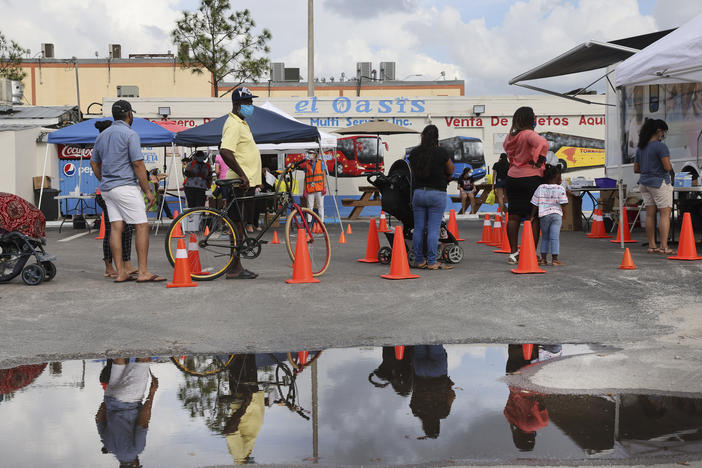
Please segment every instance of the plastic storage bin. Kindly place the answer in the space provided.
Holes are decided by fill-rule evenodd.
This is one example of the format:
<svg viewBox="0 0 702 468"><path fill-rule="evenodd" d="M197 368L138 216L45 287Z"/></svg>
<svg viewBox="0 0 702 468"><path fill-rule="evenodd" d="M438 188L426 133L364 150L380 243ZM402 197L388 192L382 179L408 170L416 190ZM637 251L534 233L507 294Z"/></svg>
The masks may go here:
<svg viewBox="0 0 702 468"><path fill-rule="evenodd" d="M615 179L604 177L606 178L595 178L595 185L599 188L606 188L611 189L616 188L616 181Z"/></svg>
<svg viewBox="0 0 702 468"><path fill-rule="evenodd" d="M674 182L674 187L692 187L692 175L686 172L682 172L675 175Z"/></svg>

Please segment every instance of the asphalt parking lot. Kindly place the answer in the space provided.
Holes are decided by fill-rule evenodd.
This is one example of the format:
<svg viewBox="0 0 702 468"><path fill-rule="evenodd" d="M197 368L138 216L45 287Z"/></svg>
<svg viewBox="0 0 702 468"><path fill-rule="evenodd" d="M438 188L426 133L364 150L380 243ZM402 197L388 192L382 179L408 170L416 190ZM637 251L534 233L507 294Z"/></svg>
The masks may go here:
<svg viewBox="0 0 702 468"><path fill-rule="evenodd" d="M339 225L329 225L333 246L331 266L319 284L289 285L284 282L292 273L284 245L265 245L261 257L244 264L261 276L251 281L216 279L193 288L167 289L164 284L116 284L103 277L101 242L94 239L95 233L64 241L78 232L70 229L48 231L48 251L57 257L58 274L53 281L29 288L18 279L0 286L2 317L0 363L8 364L103 355L134 354L165 355L180 352L280 351L336 347L431 343L597 343L623 350L618 356L638 361L644 370L635 386L688 393L702 387L702 378L695 362L702 356L702 325L699 288L702 262L677 262L649 253L639 244L630 244L638 270L618 270L623 253L619 246L604 240L585 239L583 232L562 232L561 267L548 267L544 275L512 275L505 255L492 252L492 248L477 244L483 221L458 221L466 257L451 271L418 271L420 279L391 281L379 278L390 269L385 265L360 263L355 260L364 256L369 220L354 222L346 244L338 244ZM153 272L169 277L173 274L164 254L163 233L151 237L149 265ZM685 369L682 380L674 384L663 372L655 382L655 367L670 368L670 361ZM544 378L543 385L567 387L567 383ZM637 349L656 350L642 359ZM576 381L571 389L593 387ZM644 232L633 232L634 239L644 240ZM630 385L623 376L616 385ZM604 375L600 387L610 385Z"/></svg>

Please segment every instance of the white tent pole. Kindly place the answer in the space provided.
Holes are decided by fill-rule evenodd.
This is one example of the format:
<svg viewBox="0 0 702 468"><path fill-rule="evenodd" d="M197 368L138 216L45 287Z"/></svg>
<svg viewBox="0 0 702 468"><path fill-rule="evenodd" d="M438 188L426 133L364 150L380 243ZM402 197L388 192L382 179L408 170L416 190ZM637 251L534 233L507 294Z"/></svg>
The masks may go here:
<svg viewBox="0 0 702 468"><path fill-rule="evenodd" d="M618 192L619 210L620 218L619 222L620 248L624 249L624 223L625 221L628 230L628 219L624 220L623 215L623 153L619 157L618 182ZM625 109L625 103L623 93L619 92L615 92L615 98L619 103L619 109ZM621 129L617 128L618 135L621 135ZM621 119L618 119L618 123L622 125ZM620 115L624 115L623 114L620 110ZM623 147L620 143L619 148Z"/></svg>
<svg viewBox="0 0 702 468"><path fill-rule="evenodd" d="M46 146L45 155L43 164L42 177L41 184L39 201L39 205L37 208L41 209L41 205L43 196L44 185L46 169L48 157L49 147L49 143L47 143Z"/></svg>

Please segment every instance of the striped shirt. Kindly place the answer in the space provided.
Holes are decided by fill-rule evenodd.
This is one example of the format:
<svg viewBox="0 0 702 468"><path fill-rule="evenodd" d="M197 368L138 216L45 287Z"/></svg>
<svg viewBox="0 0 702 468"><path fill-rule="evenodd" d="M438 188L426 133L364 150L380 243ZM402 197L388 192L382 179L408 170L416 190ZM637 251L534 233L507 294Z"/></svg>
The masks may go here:
<svg viewBox="0 0 702 468"><path fill-rule="evenodd" d="M532 205L538 206L539 210L538 215L540 217L555 213L563 216L561 205L569 203L568 202L565 189L563 186L554 184L541 184L535 191L531 200Z"/></svg>

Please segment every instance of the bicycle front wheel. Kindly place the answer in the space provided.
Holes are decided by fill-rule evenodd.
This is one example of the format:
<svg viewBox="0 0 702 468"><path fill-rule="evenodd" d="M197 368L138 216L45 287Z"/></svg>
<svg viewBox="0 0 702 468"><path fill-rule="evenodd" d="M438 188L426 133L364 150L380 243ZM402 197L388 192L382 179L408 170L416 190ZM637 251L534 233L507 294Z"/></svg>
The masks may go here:
<svg viewBox="0 0 702 468"><path fill-rule="evenodd" d="M190 264L191 276L194 280L212 280L224 274L235 258L236 234L230 220L218 212L207 208L196 208L191 210L185 211L172 221L167 233L165 244L166 255L171 265L175 265L177 246L179 239L184 239L188 252L188 259Z"/></svg>
<svg viewBox="0 0 702 468"><path fill-rule="evenodd" d="M235 357L235 354L229 355L184 355L171 357L172 362L183 372L194 376L204 376L216 374L225 370Z"/></svg>
<svg viewBox="0 0 702 468"><path fill-rule="evenodd" d="M320 217L314 212L307 208L301 208L298 210L293 209L286 222L285 227L285 232L286 248L291 259L294 263L298 229L304 229L307 240L307 244L311 262L313 276L320 276L326 271L330 263L331 251L331 246L328 232ZM314 234L314 230L315 223L319 228L319 232ZM304 222L303 217L312 221Z"/></svg>

